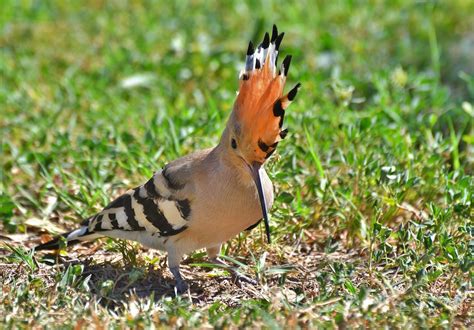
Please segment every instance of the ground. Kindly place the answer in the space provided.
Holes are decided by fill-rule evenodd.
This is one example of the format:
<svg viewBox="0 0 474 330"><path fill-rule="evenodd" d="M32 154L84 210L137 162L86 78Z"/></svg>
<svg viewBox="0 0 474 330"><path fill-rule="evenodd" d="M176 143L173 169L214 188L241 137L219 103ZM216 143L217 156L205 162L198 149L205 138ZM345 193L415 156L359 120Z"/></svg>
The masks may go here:
<svg viewBox="0 0 474 330"><path fill-rule="evenodd" d="M252 2L233 1L211 4L199 1L168 3L148 1L85 1L79 2L5 1L0 18L0 164L0 280L0 323L2 328L57 327L207 327L321 327L472 328L474 157L474 2L460 0L447 2L373 1L289 3L284 1ZM238 75L249 40L258 41L274 22L286 33L281 53L294 55L288 84L302 83L302 88L285 117L290 132L266 167L275 186L276 202L271 212L272 244L267 244L261 226L228 242L221 251L228 263L258 280L258 285L233 283L226 270L209 265L202 250L183 260L183 273L191 285L190 293L175 297L173 276L167 270L164 255L135 244L105 239L64 249L57 254L35 253L30 248L58 233L72 229L126 189L141 184L170 160L217 143L234 100Z"/></svg>

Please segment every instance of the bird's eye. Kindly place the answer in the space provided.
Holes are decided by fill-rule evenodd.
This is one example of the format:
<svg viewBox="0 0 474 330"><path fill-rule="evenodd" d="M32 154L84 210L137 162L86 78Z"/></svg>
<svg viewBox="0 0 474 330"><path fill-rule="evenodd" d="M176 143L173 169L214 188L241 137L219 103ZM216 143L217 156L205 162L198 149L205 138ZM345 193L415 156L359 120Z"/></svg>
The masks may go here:
<svg viewBox="0 0 474 330"><path fill-rule="evenodd" d="M233 138L232 137L231 144L232 148L235 149L237 148L237 143L235 139Z"/></svg>

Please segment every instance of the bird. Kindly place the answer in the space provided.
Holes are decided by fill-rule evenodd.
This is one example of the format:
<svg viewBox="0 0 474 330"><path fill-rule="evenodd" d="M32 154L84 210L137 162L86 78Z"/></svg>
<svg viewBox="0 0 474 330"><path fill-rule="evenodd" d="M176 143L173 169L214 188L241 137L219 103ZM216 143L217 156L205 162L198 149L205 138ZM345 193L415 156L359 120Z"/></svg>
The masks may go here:
<svg viewBox="0 0 474 330"><path fill-rule="evenodd" d="M104 237L136 241L149 248L166 251L169 270L174 277L176 290L180 293L187 292L189 285L180 273L180 262L184 255L205 247L209 259L218 264L224 264L219 255L222 244L245 230L250 230L264 220L267 240L270 244L270 233L268 210L272 207L274 199L273 185L263 166L275 151L279 142L287 136L288 129L283 127L285 112L296 96L301 84L297 84L287 93L283 95L292 57L288 54L278 67L278 55L284 32L280 33L274 24L271 35L267 31L257 47L250 41L246 52L244 68L240 71L238 92L231 112L224 130L217 145L211 148L197 151L170 162L143 184L127 191L111 202L101 211L83 221L79 227L35 247L35 251L58 249L65 240L68 245ZM255 283L255 281L234 271L235 279Z"/></svg>

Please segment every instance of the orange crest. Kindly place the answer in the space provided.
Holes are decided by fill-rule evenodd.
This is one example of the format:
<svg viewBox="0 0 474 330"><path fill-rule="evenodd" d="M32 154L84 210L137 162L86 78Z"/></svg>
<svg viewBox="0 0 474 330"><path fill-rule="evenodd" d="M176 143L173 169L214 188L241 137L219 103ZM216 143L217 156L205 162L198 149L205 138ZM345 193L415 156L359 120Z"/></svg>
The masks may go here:
<svg viewBox="0 0 474 330"><path fill-rule="evenodd" d="M279 34L274 24L271 39L267 32L263 41L255 50L251 41L247 53L245 69L240 73L240 87L233 111L240 130L245 142L249 146L248 151L253 153L252 157L254 161L264 162L274 151L279 141L285 137L287 130L282 130L285 111L296 95L300 84L296 85L289 93L283 96L283 91L291 60L291 55L285 56L280 69L277 73L277 62L278 52L284 33Z"/></svg>

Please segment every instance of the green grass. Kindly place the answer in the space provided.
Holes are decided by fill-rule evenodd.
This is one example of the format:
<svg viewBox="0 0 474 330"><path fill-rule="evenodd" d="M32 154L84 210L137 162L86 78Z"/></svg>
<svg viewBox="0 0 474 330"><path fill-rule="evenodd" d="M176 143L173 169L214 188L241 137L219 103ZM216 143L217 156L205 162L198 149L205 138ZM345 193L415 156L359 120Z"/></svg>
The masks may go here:
<svg viewBox="0 0 474 330"><path fill-rule="evenodd" d="M211 5L203 1L173 3L129 1L4 1L0 17L0 238L6 241L0 251L0 327L67 327L97 325L141 327L194 326L337 327L472 327L474 156L474 3L470 1L389 1L303 2L269 1L258 4L229 1ZM230 284L225 270L207 268L203 253L198 251L185 261L186 277L202 286L190 295L173 298L171 275L166 270L163 255L121 242L104 241L66 252L56 259L27 251L42 233L71 229L125 189L142 183L169 160L217 143L233 102L248 40L259 40L274 22L286 33L282 53L294 55L288 84L301 82L303 87L285 119L290 133L266 167L276 187L277 200L270 214L274 241L269 247L260 228L231 240L223 249L230 262L247 274L258 277L261 284L254 288Z"/></svg>

